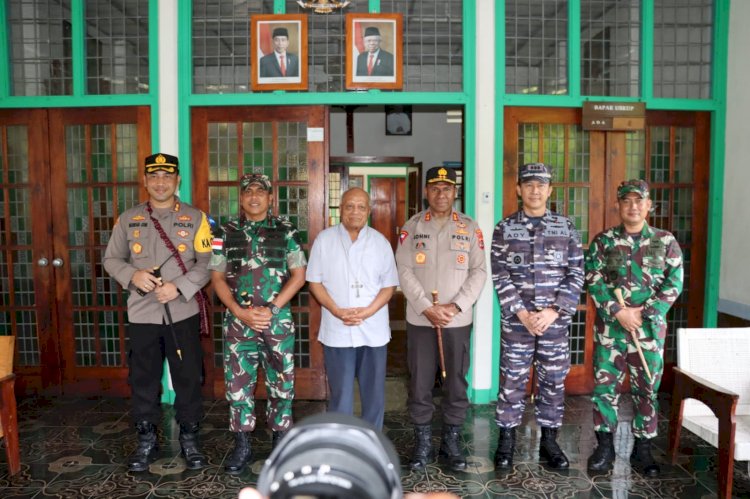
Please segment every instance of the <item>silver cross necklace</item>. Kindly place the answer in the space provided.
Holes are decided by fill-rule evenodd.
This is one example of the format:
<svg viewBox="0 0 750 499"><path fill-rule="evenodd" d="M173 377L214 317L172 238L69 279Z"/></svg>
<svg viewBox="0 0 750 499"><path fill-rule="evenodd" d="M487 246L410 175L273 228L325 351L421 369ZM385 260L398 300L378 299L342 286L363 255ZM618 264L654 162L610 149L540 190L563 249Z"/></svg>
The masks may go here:
<svg viewBox="0 0 750 499"><path fill-rule="evenodd" d="M356 273L353 271L349 256L349 252L353 246L354 243L361 240L361 245L364 246L367 233L364 226L360 231L358 239L352 242L348 249L340 234L339 240L342 246L346 260L347 279L347 283L350 283L350 276L354 276L354 283L350 284L350 287L355 290L356 296L358 299L360 296L360 289L365 286L360 282L359 277L363 264L365 251L363 247ZM342 225L342 229L344 233L344 237L350 238L347 230Z"/></svg>

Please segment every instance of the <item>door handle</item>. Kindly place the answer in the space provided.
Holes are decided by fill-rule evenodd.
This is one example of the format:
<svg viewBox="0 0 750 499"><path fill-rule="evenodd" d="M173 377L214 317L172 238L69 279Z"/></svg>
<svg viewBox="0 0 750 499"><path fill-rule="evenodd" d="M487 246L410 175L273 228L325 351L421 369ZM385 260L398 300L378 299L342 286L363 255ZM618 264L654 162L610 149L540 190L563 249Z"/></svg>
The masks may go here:
<svg viewBox="0 0 750 499"><path fill-rule="evenodd" d="M63 266L64 262L61 258L54 258L52 262L53 267L59 268Z"/></svg>
<svg viewBox="0 0 750 499"><path fill-rule="evenodd" d="M37 265L41 267L45 267L49 264L49 260L47 258L43 257L39 259L38 258Z"/></svg>

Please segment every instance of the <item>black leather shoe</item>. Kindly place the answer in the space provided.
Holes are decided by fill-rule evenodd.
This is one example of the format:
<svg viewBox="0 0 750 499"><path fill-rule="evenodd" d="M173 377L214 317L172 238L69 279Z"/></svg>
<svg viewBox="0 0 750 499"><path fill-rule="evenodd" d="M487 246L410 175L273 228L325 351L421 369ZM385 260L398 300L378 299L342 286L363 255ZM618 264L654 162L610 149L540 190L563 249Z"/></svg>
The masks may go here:
<svg viewBox="0 0 750 499"><path fill-rule="evenodd" d="M158 447L156 429L155 425L147 421L141 421L136 424L138 443L137 447L131 456L128 462L128 471L141 472L148 470L149 466L156 458L158 451Z"/></svg>
<svg viewBox="0 0 750 499"><path fill-rule="evenodd" d="M232 453L225 463L224 469L226 473L234 475L239 474L243 471L245 467L252 459L252 454L249 433L243 432L235 432L235 446Z"/></svg>
<svg viewBox="0 0 750 499"><path fill-rule="evenodd" d="M461 426L457 425L444 425L439 453L441 460L447 463L452 470L457 471L462 471L466 469L466 460L460 447L459 441Z"/></svg>
<svg viewBox="0 0 750 499"><path fill-rule="evenodd" d="M515 450L516 436L516 427L510 428L500 428L500 431L498 439L498 446L494 456L495 469L506 470L512 468L513 464L513 455Z"/></svg>
<svg viewBox="0 0 750 499"><path fill-rule="evenodd" d="M430 424L414 426L415 442L411 460L409 464L411 470L423 470L427 464L431 463L434 459L434 455L432 447L432 433Z"/></svg>
<svg viewBox="0 0 750 499"><path fill-rule="evenodd" d="M207 457L200 451L198 438L199 428L199 424L197 423L180 423L180 431L179 440L184 458L186 463L186 467L191 470L196 470L208 465Z"/></svg>
<svg viewBox="0 0 750 499"><path fill-rule="evenodd" d="M634 447L630 459L631 466L639 473L644 476L651 478L657 477L660 473L660 468L654 459L651 450L651 439L636 437Z"/></svg>
<svg viewBox="0 0 750 499"><path fill-rule="evenodd" d="M549 467L555 469L565 469L569 468L569 461L567 457L556 442L557 432L557 428L546 427L542 427L542 437L540 443L539 453L541 458L546 460Z"/></svg>
<svg viewBox="0 0 750 499"><path fill-rule="evenodd" d="M607 471L613 468L613 465L616 457L613 440L613 434L610 432L597 431L596 436L598 443L597 447L594 452L589 458L587 464L588 471L600 472Z"/></svg>

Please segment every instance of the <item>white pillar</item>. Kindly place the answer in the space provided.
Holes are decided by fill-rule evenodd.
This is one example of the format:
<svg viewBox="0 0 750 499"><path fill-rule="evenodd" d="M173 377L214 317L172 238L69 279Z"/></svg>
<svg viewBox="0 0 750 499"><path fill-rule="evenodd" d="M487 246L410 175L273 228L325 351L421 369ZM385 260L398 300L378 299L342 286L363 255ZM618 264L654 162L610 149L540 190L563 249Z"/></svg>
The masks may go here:
<svg viewBox="0 0 750 499"><path fill-rule="evenodd" d="M495 2L481 2L481 9L477 14L476 39L484 41L477 44L476 60L484 63L477 64L476 95L483 97L476 102L476 131L475 150L476 158L475 209L476 219L484 235L487 262L488 278L476 305L473 335L472 381L474 390L487 390L491 388L492 381L492 350L494 325L493 316L494 293L490 275L489 251L494 225L494 205L497 199L494 187L496 168L502 168L502 163L496 164L497 160L494 156L495 142L495 26ZM503 141L500 136L497 140Z"/></svg>
<svg viewBox="0 0 750 499"><path fill-rule="evenodd" d="M179 150L179 125L178 90L178 60L177 56L178 48L178 0L159 0L158 5L158 30L159 76L158 114L159 124L159 152L177 155Z"/></svg>

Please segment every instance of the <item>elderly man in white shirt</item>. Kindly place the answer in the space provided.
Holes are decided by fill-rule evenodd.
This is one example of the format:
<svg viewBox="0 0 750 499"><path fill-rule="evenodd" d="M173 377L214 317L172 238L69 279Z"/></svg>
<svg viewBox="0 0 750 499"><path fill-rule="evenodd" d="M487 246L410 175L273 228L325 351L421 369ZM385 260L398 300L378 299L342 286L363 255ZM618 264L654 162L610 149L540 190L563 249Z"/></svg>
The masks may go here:
<svg viewBox="0 0 750 499"><path fill-rule="evenodd" d="M378 429L382 428L385 402L385 383L387 348L391 335L387 305L399 281L393 251L387 239L367 224L370 211L369 196L363 189L353 188L344 193L341 203L341 223L318 234L311 249L306 275L310 290L323 308L319 339L324 346L324 356L330 390L329 411L349 414L353 414L354 379L358 379L363 418Z"/></svg>

